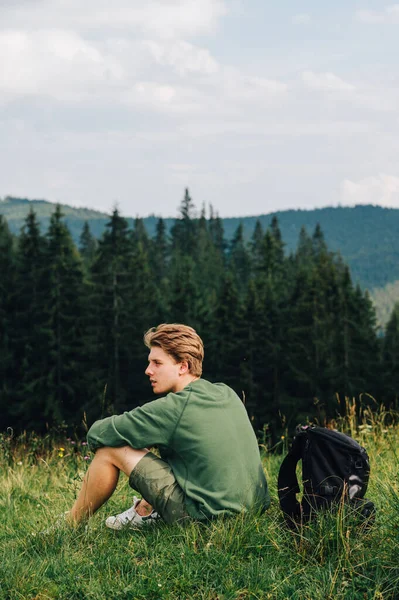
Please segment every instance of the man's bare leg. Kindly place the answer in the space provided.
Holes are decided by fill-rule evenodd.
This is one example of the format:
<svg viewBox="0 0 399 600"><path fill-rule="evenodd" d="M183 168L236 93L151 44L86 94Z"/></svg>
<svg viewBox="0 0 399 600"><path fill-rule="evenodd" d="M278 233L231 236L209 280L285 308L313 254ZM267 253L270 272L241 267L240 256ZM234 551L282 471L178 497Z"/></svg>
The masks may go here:
<svg viewBox="0 0 399 600"><path fill-rule="evenodd" d="M128 477L132 471L140 460L147 454L148 449L134 449L129 446L125 446L118 448L103 447L97 450L93 460L85 476L81 489L69 515L69 519L76 524L92 515L110 498L116 487L119 477L120 471L123 471ZM141 516L145 516L152 512L152 507L147 502L142 500L136 510Z"/></svg>

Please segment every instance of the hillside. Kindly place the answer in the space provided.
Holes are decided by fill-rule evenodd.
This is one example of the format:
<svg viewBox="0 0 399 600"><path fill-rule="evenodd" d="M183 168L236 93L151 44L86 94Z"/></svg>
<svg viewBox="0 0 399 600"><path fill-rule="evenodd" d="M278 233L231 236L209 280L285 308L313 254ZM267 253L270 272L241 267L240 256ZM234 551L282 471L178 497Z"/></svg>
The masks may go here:
<svg viewBox="0 0 399 600"><path fill-rule="evenodd" d="M104 526L105 518L126 508L132 493L125 477L121 477L117 490L106 506L96 513L87 526L75 529L61 525L59 515L69 509L76 496L78 474L87 469L87 447L73 440L75 450L71 452L71 439L35 436L13 439L11 444L0 445L0 480L2 492L0 499L0 562L1 598L12 600L27 598L46 599L130 599L144 600L189 598L193 600L305 599L320 600L396 600L399 596L399 479L397 475L399 440L398 415L388 422L386 413L375 412L357 429L352 416L347 427L341 422L333 425L350 434L368 450L371 463L371 475L367 495L377 506L376 524L370 528L362 529L353 509L341 508L333 514L327 512L293 533L285 527L277 493L277 478L283 454L267 452L262 456L272 498L271 507L263 514L246 514L207 523L191 522L182 527L158 524L143 531L127 529L113 533ZM58 525L54 530L48 529L55 521ZM65 455L59 451L60 446L67 449ZM48 535L38 534L45 529Z"/></svg>
<svg viewBox="0 0 399 600"><path fill-rule="evenodd" d="M295 250L301 227L305 227L310 234L319 222L329 248L340 253L349 265L354 280L367 289L382 288L399 280L399 210L368 205L366 206L325 208L312 210L289 210L256 216L237 218L224 218L223 222L226 240L231 239L239 223L243 223L246 238L250 239L257 219L265 229L275 214L278 218L284 241L288 252ZM44 232L47 228L50 216L54 208L54 204L43 200L20 199L8 197L0 201L0 214L4 215L12 232L18 234L30 207L34 208ZM75 241L78 242L84 222L89 221L92 233L99 238L110 215L85 208L75 208L63 205L62 209L65 215L65 219ZM144 218L145 225L150 236L154 235L157 219L156 215ZM173 225L174 218L164 219L168 229ZM128 221L132 225L135 219L129 216Z"/></svg>
<svg viewBox="0 0 399 600"><path fill-rule="evenodd" d="M29 210L33 209L38 217L43 233L47 230L50 221L50 217L54 210L56 204L43 200L33 200L7 197L2 200L0 198L0 212L7 220L11 232L15 234L19 234ZM75 241L78 242L83 225L86 220L90 222L90 226L93 233L96 232L97 236L101 235L108 217L105 213L85 208L77 208L65 205L61 205L62 211L65 215L65 220Z"/></svg>

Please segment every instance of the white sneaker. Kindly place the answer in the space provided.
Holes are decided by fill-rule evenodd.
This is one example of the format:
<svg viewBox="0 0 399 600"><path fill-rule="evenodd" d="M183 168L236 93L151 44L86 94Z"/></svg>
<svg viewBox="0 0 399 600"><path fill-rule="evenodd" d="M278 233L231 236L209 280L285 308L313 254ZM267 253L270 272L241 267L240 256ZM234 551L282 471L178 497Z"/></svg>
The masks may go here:
<svg viewBox="0 0 399 600"><path fill-rule="evenodd" d="M105 523L107 527L116 530L120 530L126 527L133 528L139 528L148 525L153 524L162 517L157 512L153 511L147 516L142 516L137 513L136 508L141 500L134 496L133 501L133 506L121 513L115 516L111 516L106 519Z"/></svg>

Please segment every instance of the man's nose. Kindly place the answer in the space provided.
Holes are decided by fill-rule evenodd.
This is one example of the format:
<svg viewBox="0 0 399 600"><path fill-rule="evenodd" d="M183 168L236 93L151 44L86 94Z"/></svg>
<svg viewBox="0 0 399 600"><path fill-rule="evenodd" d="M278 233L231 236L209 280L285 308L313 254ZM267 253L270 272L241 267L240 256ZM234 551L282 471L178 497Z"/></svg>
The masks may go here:
<svg viewBox="0 0 399 600"><path fill-rule="evenodd" d="M146 376L147 375L151 375L152 371L150 367L150 366L149 364L145 371Z"/></svg>

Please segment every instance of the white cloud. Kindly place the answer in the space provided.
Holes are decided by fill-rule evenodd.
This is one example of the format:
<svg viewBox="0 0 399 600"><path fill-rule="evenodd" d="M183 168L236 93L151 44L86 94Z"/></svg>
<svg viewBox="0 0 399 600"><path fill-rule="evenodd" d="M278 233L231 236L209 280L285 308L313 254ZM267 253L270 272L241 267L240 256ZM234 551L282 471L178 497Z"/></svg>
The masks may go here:
<svg viewBox="0 0 399 600"><path fill-rule="evenodd" d="M160 103L162 104L171 102L176 96L176 89L169 85L159 85L155 83L149 82L138 82L134 87L134 91L137 95L137 99L146 104L149 102L157 104Z"/></svg>
<svg viewBox="0 0 399 600"><path fill-rule="evenodd" d="M140 83L145 80L152 89L150 96L159 99L162 104L170 100L176 75L182 78L197 74L208 76L218 71L219 65L208 50L194 45L180 38L214 32L221 18L227 11L224 0L150 0L143 2L136 0L119 0L111 7L107 0L87 0L82 3L77 0L15 0L0 4L0 90L2 104L18 96L34 95L47 96L64 101L83 101L87 99L96 103L118 102L141 92Z"/></svg>
<svg viewBox="0 0 399 600"><path fill-rule="evenodd" d="M260 198L270 198L270 208L306 205L337 200L339 191L353 203L394 198L397 178L376 173L397 173L394 160L399 144L397 111L399 88L394 59L397 39L387 38L371 51L363 26L348 22L337 51L336 20L330 10L317 17L299 6L288 14L278 3L245 3L239 0L117 0L111 5L105 0L0 0L0 107L0 156L3 167L0 176L0 196L9 193L67 201L100 202L109 207L116 198L125 199L125 212L146 214L159 199L161 212L170 213L187 184L199 204L204 197L225 213L255 212ZM362 17L371 21L396 19L394 5L385 9L382 2L379 11ZM305 27L317 21L320 35L303 37ZM265 14L271 35L258 26ZM144 203L131 209L132 197Z"/></svg>
<svg viewBox="0 0 399 600"><path fill-rule="evenodd" d="M187 73L193 73L212 74L218 71L219 65L207 49L197 47L187 42L179 40L168 44L152 41L143 42L143 44L149 51L157 64L172 67L179 75L183 76Z"/></svg>
<svg viewBox="0 0 399 600"><path fill-rule="evenodd" d="M192 118L193 115L204 113L206 106L207 100L205 96L200 94L197 90L189 85L174 85L144 80L140 80L128 89L119 94L118 101L127 108L131 110L134 115L134 109L139 108L146 112L172 115L180 120L185 117Z"/></svg>
<svg viewBox="0 0 399 600"><path fill-rule="evenodd" d="M219 119L212 123L189 123L180 129L189 137L220 137L224 135L235 135L243 137L251 137L253 147L263 143L264 139L271 136L290 139L297 138L313 137L317 138L324 137L341 139L356 136L369 136L373 129L368 122L344 121L300 122L289 120L263 122L258 119L249 119L245 121Z"/></svg>
<svg viewBox="0 0 399 600"><path fill-rule="evenodd" d="M355 90L355 86L345 81L336 75L330 72L318 73L311 71L304 71L302 74L302 80L306 86L312 89L323 91L331 91L346 92Z"/></svg>
<svg viewBox="0 0 399 600"><path fill-rule="evenodd" d="M129 103L148 104L148 108L170 104L177 96L176 87L180 88L179 96L184 97L184 103L179 105L184 111L184 105L191 104L194 97L196 106L201 96L191 89L190 78L199 75L208 77L218 72L220 66L207 50L182 41L155 41L147 40L134 42L127 39L110 39L103 42L85 39L76 33L62 30L43 30L35 32L0 31L0 56L7 56L7 60L0 62L0 94L9 101L18 96L30 96L51 97L63 102L81 102L89 101L97 105L104 103Z"/></svg>
<svg viewBox="0 0 399 600"><path fill-rule="evenodd" d="M243 83L248 84L250 90L256 93L267 94L278 94L287 91L288 85L282 82L275 80L268 79L259 77L247 77Z"/></svg>
<svg viewBox="0 0 399 600"><path fill-rule="evenodd" d="M356 181L345 179L342 184L341 195L342 202L349 205L366 204L376 204L391 207L399 208L399 177L381 173L375 176L372 176Z"/></svg>
<svg viewBox="0 0 399 600"><path fill-rule="evenodd" d="M292 19L292 23L298 25L307 25L311 23L312 21L312 17L308 14L303 14L298 14L293 16Z"/></svg>
<svg viewBox="0 0 399 600"><path fill-rule="evenodd" d="M364 10L360 10L356 11L356 19L361 22L369 24L399 24L399 4L396 4L385 7L383 11Z"/></svg>
<svg viewBox="0 0 399 600"><path fill-rule="evenodd" d="M243 71L219 64L208 50L182 40L150 39L133 41L124 37L102 40L84 37L78 33L66 30L42 30L31 32L9 31L0 32L0 56L7 56L7 60L0 63L0 93L4 102L11 104L15 98L37 97L54 99L65 106L72 102L76 106L104 107L122 105L132 110L137 106L146 111L168 112L181 117L186 114L201 113L207 115L241 114L242 110L253 110L271 103L288 89L285 83L263 77L246 75Z"/></svg>
<svg viewBox="0 0 399 600"><path fill-rule="evenodd" d="M221 18L227 12L225 0L149 0L145 3L134 0L119 0L111 11L105 0L88 0L82 4L74 0L16 0L3 7L0 27L0 57L8 57L0 62L0 87L1 103L11 104L14 99L30 97L52 98L66 106L70 101L75 105L101 107L121 104L132 109L137 105L144 110L186 114L201 113L237 114L244 109L252 110L257 106L263 106L287 90L286 83L265 77L245 74L245 70L219 64L208 49L179 38L213 31Z"/></svg>
<svg viewBox="0 0 399 600"><path fill-rule="evenodd" d="M122 66L110 56L106 56L97 48L74 33L66 31L37 31L29 34L15 31L0 32L0 56L8 58L0 63L0 92L11 97L21 95L49 95L56 98L74 100L87 96L95 89L117 85L125 78L125 72Z"/></svg>
<svg viewBox="0 0 399 600"><path fill-rule="evenodd" d="M268 79L264 77L249 76L233 67L224 67L213 79L213 85L214 107L218 107L221 115L229 113L233 113L242 117L244 106L250 115L255 109L263 111L266 107L279 101L288 89L288 84L274 79Z"/></svg>
<svg viewBox="0 0 399 600"><path fill-rule="evenodd" d="M154 0L120 0L112 5L108 0L46 0L31 2L16 0L11 4L2 8L2 27L29 29L27 30L58 28L61 22L64 28L90 32L100 29L110 30L115 29L129 31L138 30L145 33L150 33L163 38L184 37L209 33L215 30L221 17L227 13L227 8L224 0Z"/></svg>

